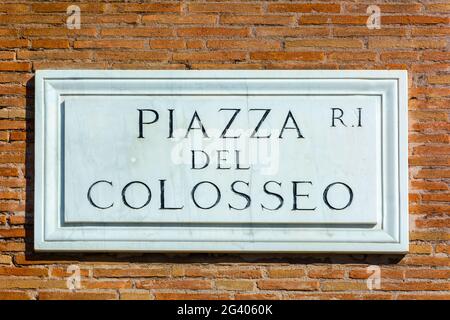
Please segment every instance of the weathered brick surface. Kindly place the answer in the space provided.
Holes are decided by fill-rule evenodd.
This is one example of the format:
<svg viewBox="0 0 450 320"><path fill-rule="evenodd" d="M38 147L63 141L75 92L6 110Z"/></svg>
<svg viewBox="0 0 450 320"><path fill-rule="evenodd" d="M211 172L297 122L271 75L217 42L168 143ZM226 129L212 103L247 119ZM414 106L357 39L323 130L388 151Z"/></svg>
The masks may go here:
<svg viewBox="0 0 450 320"><path fill-rule="evenodd" d="M449 119L450 103L449 2L444 0L378 1L235 0L151 1L44 1L4 0L0 5L0 299L450 299L450 188L450 126ZM34 254L33 249L33 75L35 70L43 68L142 69L407 69L409 73L409 100L410 252L404 255L198 254L178 255L146 254ZM66 9L69 4L79 4L81 11L81 29L66 28ZM367 29L367 6L379 4L382 15L380 29ZM381 266L381 285L369 290L367 283L370 265ZM73 273L67 269L71 265L80 266L81 283L79 289L69 290L67 280Z"/></svg>

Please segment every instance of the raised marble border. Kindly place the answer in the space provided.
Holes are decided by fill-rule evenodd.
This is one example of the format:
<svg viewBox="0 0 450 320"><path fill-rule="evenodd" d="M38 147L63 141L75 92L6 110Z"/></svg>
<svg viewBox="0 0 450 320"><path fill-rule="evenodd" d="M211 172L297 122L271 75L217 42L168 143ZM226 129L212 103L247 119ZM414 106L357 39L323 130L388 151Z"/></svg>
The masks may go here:
<svg viewBox="0 0 450 320"><path fill-rule="evenodd" d="M38 251L137 251L160 252L306 252L403 253L408 251L408 127L407 118L408 80L406 71L343 71L339 70L301 71L272 70L268 71L215 70L201 71L114 71L92 70L41 70L36 72L35 117L35 229L34 247ZM186 224L157 224L147 223L134 226L103 223L65 223L61 206L61 143L61 125L60 102L63 95L108 94L175 94L179 93L202 94L207 90L209 94L359 94L381 95L382 99L382 172L383 208L376 225L351 225L347 224L327 225L231 225L207 224L203 226Z"/></svg>

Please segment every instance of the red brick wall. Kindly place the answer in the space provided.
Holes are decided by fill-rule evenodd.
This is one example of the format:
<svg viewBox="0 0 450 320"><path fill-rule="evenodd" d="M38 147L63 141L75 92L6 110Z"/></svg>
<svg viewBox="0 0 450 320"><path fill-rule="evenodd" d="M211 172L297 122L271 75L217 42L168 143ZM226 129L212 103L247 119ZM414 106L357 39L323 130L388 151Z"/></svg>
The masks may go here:
<svg viewBox="0 0 450 320"><path fill-rule="evenodd" d="M76 2L41 2L4 0L0 5L0 299L105 298L117 299L136 298L162 299L169 298L290 298L294 299L367 298L387 299L424 298L450 299L450 202L449 184L450 176L449 113L450 103L449 42L450 28L449 23L450 3L444 0L436 1L260 1L223 2L201 1L128 3L95 1L78 3L81 9L81 30L66 29L66 7ZM33 249L33 75L35 70L45 68L159 69L407 69L409 73L410 169L410 253L406 255L262 254L34 254ZM376 4L382 9L381 29L369 30L366 25L368 6ZM67 289L67 267L73 264L81 268L81 289L73 291ZM369 290L366 283L368 265L381 266L381 287Z"/></svg>

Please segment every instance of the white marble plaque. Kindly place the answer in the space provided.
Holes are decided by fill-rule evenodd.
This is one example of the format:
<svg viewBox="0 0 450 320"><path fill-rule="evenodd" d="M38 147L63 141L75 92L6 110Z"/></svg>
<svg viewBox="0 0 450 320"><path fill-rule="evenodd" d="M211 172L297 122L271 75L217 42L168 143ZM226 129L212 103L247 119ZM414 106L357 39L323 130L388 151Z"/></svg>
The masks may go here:
<svg viewBox="0 0 450 320"><path fill-rule="evenodd" d="M38 71L36 77L36 106L35 249L45 251L157 251L254 252L406 252L408 247L407 158L407 77L405 71L107 71L66 70L62 71Z"/></svg>

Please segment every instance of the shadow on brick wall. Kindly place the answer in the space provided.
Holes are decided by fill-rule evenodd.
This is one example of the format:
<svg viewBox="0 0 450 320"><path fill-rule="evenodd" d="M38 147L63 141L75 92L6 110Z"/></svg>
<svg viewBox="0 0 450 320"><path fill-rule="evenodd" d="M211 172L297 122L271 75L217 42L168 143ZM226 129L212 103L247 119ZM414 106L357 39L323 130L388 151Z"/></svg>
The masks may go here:
<svg viewBox="0 0 450 320"><path fill-rule="evenodd" d="M266 263L281 263L304 264L322 263L331 264L363 264L386 265L398 263L405 255L359 254L305 254L273 253L236 254L218 253L125 253L40 253L34 252L34 236L33 232L34 210L34 144L35 140L34 133L34 76L26 85L26 155L25 171L26 183L26 234L25 259L31 262L47 264L70 262L120 262L153 263L177 263L181 264L196 263Z"/></svg>

